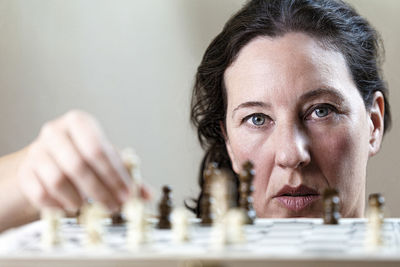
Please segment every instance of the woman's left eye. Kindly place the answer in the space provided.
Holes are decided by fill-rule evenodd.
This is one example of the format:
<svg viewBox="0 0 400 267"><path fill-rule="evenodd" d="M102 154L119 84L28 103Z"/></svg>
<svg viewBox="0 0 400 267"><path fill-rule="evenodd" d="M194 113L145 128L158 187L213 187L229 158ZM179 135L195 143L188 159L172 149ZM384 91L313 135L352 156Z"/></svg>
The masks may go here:
<svg viewBox="0 0 400 267"><path fill-rule="evenodd" d="M324 117L328 115L330 115L328 114L332 111L327 107L318 107L320 108L316 108L314 111L314 112L316 116L322 118L320 117Z"/></svg>
<svg viewBox="0 0 400 267"><path fill-rule="evenodd" d="M313 109L312 109L311 113L309 113L310 118L313 119L318 119L326 117L332 113L332 111L335 111L335 108L329 105L321 105L323 106L318 106Z"/></svg>

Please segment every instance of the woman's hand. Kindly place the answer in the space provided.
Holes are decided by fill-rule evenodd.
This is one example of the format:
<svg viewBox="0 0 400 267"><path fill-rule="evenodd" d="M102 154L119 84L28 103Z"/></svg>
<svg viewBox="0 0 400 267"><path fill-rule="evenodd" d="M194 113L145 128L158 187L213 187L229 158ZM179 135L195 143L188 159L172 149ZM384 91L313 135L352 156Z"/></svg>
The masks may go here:
<svg viewBox="0 0 400 267"><path fill-rule="evenodd" d="M18 170L18 177L19 185L26 197L38 208L45 206L58 207L68 211L74 212L82 205L85 198L90 198L103 204L113 212L117 211L123 202L130 196L130 177L117 152L107 139L96 119L87 113L80 111L71 111L57 119L47 123L43 126L37 139L28 147L28 151Z"/></svg>

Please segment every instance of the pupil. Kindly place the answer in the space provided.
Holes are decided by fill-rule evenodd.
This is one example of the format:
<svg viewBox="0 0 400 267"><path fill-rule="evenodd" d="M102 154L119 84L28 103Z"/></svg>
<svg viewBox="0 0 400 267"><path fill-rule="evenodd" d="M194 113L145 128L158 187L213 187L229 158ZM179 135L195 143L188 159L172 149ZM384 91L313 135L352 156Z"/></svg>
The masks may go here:
<svg viewBox="0 0 400 267"><path fill-rule="evenodd" d="M316 110L316 113L318 117L323 117L327 115L327 111L328 112L326 108L320 108Z"/></svg>
<svg viewBox="0 0 400 267"><path fill-rule="evenodd" d="M264 124L265 119L262 117L258 116L254 116L252 119L254 125L260 125Z"/></svg>

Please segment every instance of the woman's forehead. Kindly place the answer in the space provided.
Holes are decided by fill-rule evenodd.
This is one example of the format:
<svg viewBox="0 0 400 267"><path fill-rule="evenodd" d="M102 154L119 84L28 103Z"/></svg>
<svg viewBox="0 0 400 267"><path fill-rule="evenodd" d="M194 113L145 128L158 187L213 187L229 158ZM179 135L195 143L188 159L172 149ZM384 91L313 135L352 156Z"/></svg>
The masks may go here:
<svg viewBox="0 0 400 267"><path fill-rule="evenodd" d="M238 102L247 97L256 98L270 97L279 94L279 98L286 97L290 97L303 95L308 90L314 90L318 88L335 88L339 90L345 90L350 87L356 88L351 76L345 60L342 54L334 50L323 47L320 42L305 34L301 33L290 33L280 37L275 38L265 37L260 37L253 40L244 47L240 52L234 63L225 71L224 80L227 91L229 102L238 98Z"/></svg>

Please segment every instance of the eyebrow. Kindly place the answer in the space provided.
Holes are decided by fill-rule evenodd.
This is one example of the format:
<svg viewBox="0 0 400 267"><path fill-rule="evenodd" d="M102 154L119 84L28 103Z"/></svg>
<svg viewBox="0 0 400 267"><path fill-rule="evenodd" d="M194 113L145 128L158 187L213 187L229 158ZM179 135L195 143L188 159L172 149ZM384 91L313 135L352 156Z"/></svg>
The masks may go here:
<svg viewBox="0 0 400 267"><path fill-rule="evenodd" d="M263 108L270 108L272 104L259 101L249 101L247 102L242 103L235 108L232 112L232 118L233 118L236 111L242 108L260 107Z"/></svg>
<svg viewBox="0 0 400 267"><path fill-rule="evenodd" d="M315 99L319 97L327 95L328 96L335 98L335 100L339 102L343 102L345 99L345 98L342 93L341 93L337 90L333 88L320 88L313 90L306 93L301 96L300 99L301 102L304 102L311 99Z"/></svg>

